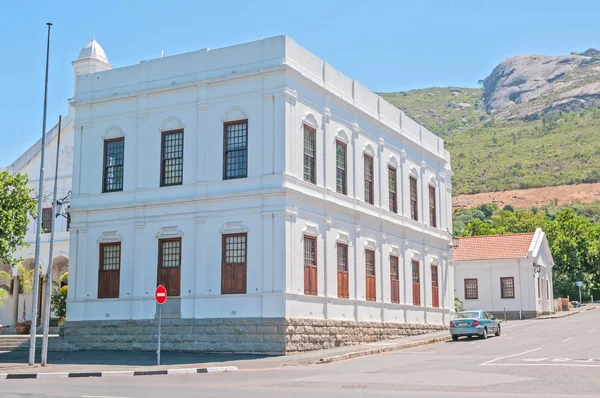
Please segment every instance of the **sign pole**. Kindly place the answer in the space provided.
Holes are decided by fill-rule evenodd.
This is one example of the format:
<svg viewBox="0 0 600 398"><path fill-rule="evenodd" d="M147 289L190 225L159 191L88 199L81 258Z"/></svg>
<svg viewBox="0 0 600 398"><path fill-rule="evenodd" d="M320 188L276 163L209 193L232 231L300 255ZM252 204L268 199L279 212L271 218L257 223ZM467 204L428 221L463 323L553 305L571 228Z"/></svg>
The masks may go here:
<svg viewBox="0 0 600 398"><path fill-rule="evenodd" d="M160 366L161 343L161 311L162 305L159 305L158 311L159 311L158 333L158 342L157 361L157 366Z"/></svg>
<svg viewBox="0 0 600 398"><path fill-rule="evenodd" d="M580 298L579 302L582 303L582 299L581 288L581 284L579 287L579 298Z"/></svg>

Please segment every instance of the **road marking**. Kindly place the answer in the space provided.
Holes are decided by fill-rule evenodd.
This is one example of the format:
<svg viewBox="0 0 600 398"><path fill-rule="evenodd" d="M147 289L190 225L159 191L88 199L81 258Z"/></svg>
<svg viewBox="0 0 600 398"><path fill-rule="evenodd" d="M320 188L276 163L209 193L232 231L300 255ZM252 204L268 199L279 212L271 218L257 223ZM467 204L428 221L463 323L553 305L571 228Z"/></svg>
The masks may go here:
<svg viewBox="0 0 600 398"><path fill-rule="evenodd" d="M523 359L523 361L536 362L542 361L550 359L551 358L545 357L547 358L529 358Z"/></svg>
<svg viewBox="0 0 600 398"><path fill-rule="evenodd" d="M562 342L566 342L574 338L575 337L569 337L569 338L562 340Z"/></svg>
<svg viewBox="0 0 600 398"><path fill-rule="evenodd" d="M551 360L553 361L551 362L567 362L572 360L569 358L556 358Z"/></svg>
<svg viewBox="0 0 600 398"><path fill-rule="evenodd" d="M591 333L597 330L595 328L590 330L589 329L588 333Z"/></svg>
<svg viewBox="0 0 600 398"><path fill-rule="evenodd" d="M485 362L479 365L488 365L500 360L511 358L527 354L533 352L541 350L543 348L539 347L541 348L538 348L519 353L507 356L501 357Z"/></svg>
<svg viewBox="0 0 600 398"><path fill-rule="evenodd" d="M551 366L574 367L589 367L600 368L600 364L598 365L573 364L561 363L512 363L508 364L504 363L491 363L484 365L491 366Z"/></svg>
<svg viewBox="0 0 600 398"><path fill-rule="evenodd" d="M83 398L128 398L130 397L125 397L107 396L99 396L85 395L80 396Z"/></svg>

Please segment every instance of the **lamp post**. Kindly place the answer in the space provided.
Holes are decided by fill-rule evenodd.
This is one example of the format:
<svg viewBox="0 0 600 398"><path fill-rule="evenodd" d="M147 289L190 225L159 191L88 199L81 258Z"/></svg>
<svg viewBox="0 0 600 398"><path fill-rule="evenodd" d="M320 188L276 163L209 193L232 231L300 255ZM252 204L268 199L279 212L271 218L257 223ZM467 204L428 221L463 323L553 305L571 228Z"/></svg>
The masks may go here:
<svg viewBox="0 0 600 398"><path fill-rule="evenodd" d="M43 113L41 148L41 157L38 193L38 209L36 235L36 240L34 270L33 302L31 313L31 323L29 355L29 365L33 366L35 362L36 330L37 328L37 305L39 290L39 273L40 253L41 229L41 225L43 205L43 186L44 174L46 123L47 105L48 83L49 58L50 44L50 30L53 23L47 23L48 28L45 76L44 104Z"/></svg>

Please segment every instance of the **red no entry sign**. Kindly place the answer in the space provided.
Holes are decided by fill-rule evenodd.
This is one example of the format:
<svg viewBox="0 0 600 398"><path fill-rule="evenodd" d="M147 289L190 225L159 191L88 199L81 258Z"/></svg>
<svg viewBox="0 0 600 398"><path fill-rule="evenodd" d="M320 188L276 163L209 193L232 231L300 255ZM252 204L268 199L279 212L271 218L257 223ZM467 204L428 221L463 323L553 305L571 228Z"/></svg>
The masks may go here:
<svg viewBox="0 0 600 398"><path fill-rule="evenodd" d="M165 287L161 285L160 285L156 288L155 295L155 299L158 304L161 305L165 303L167 299L167 292Z"/></svg>

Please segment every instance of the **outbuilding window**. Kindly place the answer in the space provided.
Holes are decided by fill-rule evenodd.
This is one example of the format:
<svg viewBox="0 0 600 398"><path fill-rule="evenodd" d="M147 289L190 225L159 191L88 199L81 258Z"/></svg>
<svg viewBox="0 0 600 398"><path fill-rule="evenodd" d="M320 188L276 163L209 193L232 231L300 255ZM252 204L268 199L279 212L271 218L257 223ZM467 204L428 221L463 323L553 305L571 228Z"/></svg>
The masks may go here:
<svg viewBox="0 0 600 398"><path fill-rule="evenodd" d="M474 299L474 300L478 299L478 279L474 278L467 278L469 279L464 279L464 295L465 299Z"/></svg>
<svg viewBox="0 0 600 398"><path fill-rule="evenodd" d="M500 277L501 287L501 298L505 299L506 298L515 298L514 279L514 277L502 277L501 279Z"/></svg>

